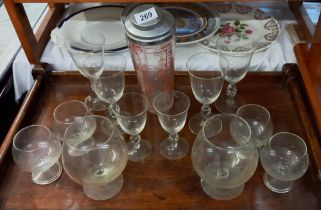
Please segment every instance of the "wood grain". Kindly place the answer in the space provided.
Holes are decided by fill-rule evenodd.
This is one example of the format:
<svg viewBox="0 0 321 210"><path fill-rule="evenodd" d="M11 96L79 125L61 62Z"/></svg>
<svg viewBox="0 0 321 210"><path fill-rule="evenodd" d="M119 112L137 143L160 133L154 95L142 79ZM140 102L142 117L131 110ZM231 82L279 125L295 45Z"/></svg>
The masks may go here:
<svg viewBox="0 0 321 210"><path fill-rule="evenodd" d="M82 191L82 187L71 181L65 173L55 183L45 186L40 186L33 183L29 174L20 170L12 163L10 150L6 153L7 163L0 165L2 172L0 183L0 209L45 209L49 210L58 209L82 209L87 210L91 209L136 210L183 209L223 209L227 210L238 209L246 210L253 209L270 209L277 210L292 209L307 209L312 210L321 208L320 197L321 186L318 177L318 165L315 160L320 152L312 116L306 111L306 104L302 96L299 74L294 73L290 70L284 72L250 73L238 84L239 92L246 102L259 104L264 106L270 111L274 127L274 132L285 131L296 133L308 142L311 164L306 174L296 182L295 188L287 194L277 194L270 191L265 187L262 180L263 170L259 164L254 176L247 182L243 193L238 197L229 201L219 201L211 199L203 193L200 183L200 179L194 171L191 162L190 152L183 159L174 161L164 159L159 153L158 146L161 140L167 136L166 132L162 130L156 116L149 114L146 126L142 134L143 138L147 139L151 142L153 149L151 156L143 162L128 162L126 168L123 173L125 182L122 191L112 199L104 201L93 201L86 197ZM90 90L89 82L76 72L55 72L48 75L39 88L39 92L32 102L19 127L37 123L52 127L53 123L52 115L55 107L63 101L74 99L83 100ZM187 73L178 73L175 78L175 88L189 94L191 105L189 112L189 117L200 110L200 105L195 99L192 93ZM139 91L135 74L126 74L126 86L125 91ZM196 136L190 132L186 124L184 128L180 133L192 145ZM287 65L285 70L290 68L296 69ZM213 112L217 113L213 105Z"/></svg>
<svg viewBox="0 0 321 210"><path fill-rule="evenodd" d="M303 81L306 88L306 92L311 104L316 120L317 125L319 130L321 130L321 114L320 116L321 108L321 58L321 43L306 44L302 43L298 44L294 47L295 54L297 58L298 66L299 66Z"/></svg>

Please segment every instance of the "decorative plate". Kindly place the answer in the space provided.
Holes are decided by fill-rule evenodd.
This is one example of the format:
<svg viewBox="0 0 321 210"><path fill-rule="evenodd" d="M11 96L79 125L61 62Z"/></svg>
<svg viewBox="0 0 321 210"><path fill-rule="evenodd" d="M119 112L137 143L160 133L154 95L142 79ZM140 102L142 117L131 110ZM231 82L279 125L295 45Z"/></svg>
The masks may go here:
<svg viewBox="0 0 321 210"><path fill-rule="evenodd" d="M125 33L121 19L121 14L125 6L115 5L103 5L105 6L94 7L82 10L72 15L65 19L59 27L59 30L63 33L61 34L66 34L83 29L86 29L86 31L94 31L102 33L106 37L105 51L117 51L122 50L127 48L127 42ZM83 50L91 50L89 49L82 49L87 44L81 44L81 42L79 46L72 46Z"/></svg>
<svg viewBox="0 0 321 210"><path fill-rule="evenodd" d="M279 35L280 31L280 27L277 21L272 17L261 10L257 9L247 6L236 4L218 4L216 5L211 5L211 8L216 11L217 11L221 18L221 25L218 31L214 35L203 41L199 42L200 45L210 50L217 51L216 42L219 36L223 36L228 38L230 43L234 45L244 45L248 44L253 41L256 41L257 52L267 49L272 43L276 41ZM233 53L237 53L248 52L245 47L241 52L239 48L234 48L232 49L226 49L226 51Z"/></svg>
<svg viewBox="0 0 321 210"><path fill-rule="evenodd" d="M197 42L205 39L211 36L219 29L220 23L220 19L217 13L209 8L207 5L198 3L178 3L180 4L172 3L161 3L157 5L169 11L173 15L175 19L176 33L176 44L189 44Z"/></svg>

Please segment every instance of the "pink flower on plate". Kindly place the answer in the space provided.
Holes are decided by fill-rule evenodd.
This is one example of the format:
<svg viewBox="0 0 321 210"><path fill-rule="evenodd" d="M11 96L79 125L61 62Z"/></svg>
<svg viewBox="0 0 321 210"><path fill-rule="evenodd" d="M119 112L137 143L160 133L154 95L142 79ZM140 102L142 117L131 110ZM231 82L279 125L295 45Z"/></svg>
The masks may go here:
<svg viewBox="0 0 321 210"><path fill-rule="evenodd" d="M252 30L246 30L245 33L248 34L252 34Z"/></svg>
<svg viewBox="0 0 321 210"><path fill-rule="evenodd" d="M222 34L228 34L235 33L235 28L229 25L225 25L222 29L221 32L222 30Z"/></svg>

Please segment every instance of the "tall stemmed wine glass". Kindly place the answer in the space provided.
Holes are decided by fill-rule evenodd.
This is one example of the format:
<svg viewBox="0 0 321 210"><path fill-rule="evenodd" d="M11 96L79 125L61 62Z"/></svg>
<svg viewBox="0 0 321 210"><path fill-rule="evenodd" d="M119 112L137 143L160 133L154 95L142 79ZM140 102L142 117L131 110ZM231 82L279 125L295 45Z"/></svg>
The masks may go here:
<svg viewBox="0 0 321 210"><path fill-rule="evenodd" d="M127 144L128 148L128 156L129 160L134 161L141 161L145 159L150 155L151 151L151 145L148 140L141 139L140 134L143 130L145 126L146 122L148 105L148 100L146 96L140 93L134 92L128 92L124 93L120 100L117 101L112 107L112 109L115 114L117 118L118 123L124 132L130 135L130 140Z"/></svg>
<svg viewBox="0 0 321 210"><path fill-rule="evenodd" d="M233 114L225 113L214 115L207 120L198 135L192 148L192 162L195 170L201 179L201 185L206 194L212 198L222 200L228 200L237 197L243 190L246 182L251 178L255 171L258 163L258 153L256 147L250 142L251 130L247 122L242 118Z"/></svg>
<svg viewBox="0 0 321 210"><path fill-rule="evenodd" d="M66 130L64 137L65 140L63 144L62 160L65 172L74 181L82 185L85 194L90 198L96 200L103 200L108 199L116 195L121 189L123 185L123 178L122 174L127 162L127 146L120 133L111 121L105 117L96 115L92 115L77 119Z"/></svg>
<svg viewBox="0 0 321 210"><path fill-rule="evenodd" d="M189 145L187 141L183 138L178 136L178 132L182 130L185 124L188 110L190 106L190 101L187 95L180 91L162 91L157 94L154 99L153 105L157 113L158 118L162 128L169 133L169 137L165 138L160 144L160 152L165 158L170 159L179 159L184 157L187 153L189 149Z"/></svg>
<svg viewBox="0 0 321 210"><path fill-rule="evenodd" d="M294 181L298 179L304 175L308 168L309 162L307 148L305 143L303 139L296 135L291 133L285 132L281 132L273 135L270 139L268 143L262 148L261 155L261 163L265 171L263 178L265 185L272 191L278 193L286 193L292 190L293 188Z"/></svg>
<svg viewBox="0 0 321 210"><path fill-rule="evenodd" d="M27 172L32 172L32 179L34 183L41 185L45 185L53 182L58 179L62 172L62 167L58 160L60 156L61 152L61 144L59 140L50 131L47 127L40 125L31 125L20 130L14 137L13 141L12 150L13 158L18 167Z"/></svg>
<svg viewBox="0 0 321 210"><path fill-rule="evenodd" d="M112 105L116 102L122 97L125 85L125 77L126 59L123 55L118 53L112 54L105 54L105 63L110 69L105 71L101 76L96 78L93 82L93 88L97 96L103 101L109 104L108 111L108 118L117 124L117 119L115 115L112 110Z"/></svg>
<svg viewBox="0 0 321 210"><path fill-rule="evenodd" d="M92 87L93 80L99 77L102 73L104 69L104 50L105 38L102 34L98 33L90 32L90 33L86 30L79 31L73 32L64 37L66 38L65 45L75 64L78 68L80 73L85 77L89 79ZM91 94L86 97L85 102L88 108L93 111L101 111L107 109L107 104L101 100L92 92Z"/></svg>
<svg viewBox="0 0 321 210"><path fill-rule="evenodd" d="M216 45L219 57L219 63L225 80L229 83L226 92L226 94L222 94L215 103L217 110L223 113L236 113L237 109L243 104L242 98L237 95L237 91L236 84L244 78L250 67L250 63L253 55L256 49L257 45L255 41L241 42L232 42L230 36L220 36L217 41Z"/></svg>
<svg viewBox="0 0 321 210"><path fill-rule="evenodd" d="M216 101L220 94L224 83L224 79L221 72L219 68L219 64L217 56L212 53L207 52L203 52L192 56L187 60L186 67L189 74L192 90L196 100L202 103L201 112L193 115L189 121L189 128L194 134L198 134L207 118L211 117L211 109L210 104Z"/></svg>

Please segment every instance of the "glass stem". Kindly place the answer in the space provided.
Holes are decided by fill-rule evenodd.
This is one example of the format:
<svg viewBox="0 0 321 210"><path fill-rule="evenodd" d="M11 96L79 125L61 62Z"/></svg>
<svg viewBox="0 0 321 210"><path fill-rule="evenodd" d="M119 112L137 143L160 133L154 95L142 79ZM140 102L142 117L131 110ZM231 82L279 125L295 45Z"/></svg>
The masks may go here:
<svg viewBox="0 0 321 210"><path fill-rule="evenodd" d="M173 133L175 134L169 134L169 140L171 144L171 148L173 149L177 148L177 143L179 139L179 137L178 133Z"/></svg>
<svg viewBox="0 0 321 210"><path fill-rule="evenodd" d="M209 117L211 113L211 109L209 105L210 104L203 104L201 108L201 114L202 118L206 119L209 118Z"/></svg>
<svg viewBox="0 0 321 210"><path fill-rule="evenodd" d="M113 104L109 104L107 112L108 110L108 113L107 114L111 117L113 122L116 124L117 124L117 118L113 111L112 112L112 108Z"/></svg>
<svg viewBox="0 0 321 210"><path fill-rule="evenodd" d="M227 91L226 92L228 96L233 97L236 95L237 91L236 85L234 84L229 84L227 88Z"/></svg>
<svg viewBox="0 0 321 210"><path fill-rule="evenodd" d="M130 136L130 140L133 146L134 150L138 150L140 147L140 142L141 138L139 134L138 135L134 135Z"/></svg>

